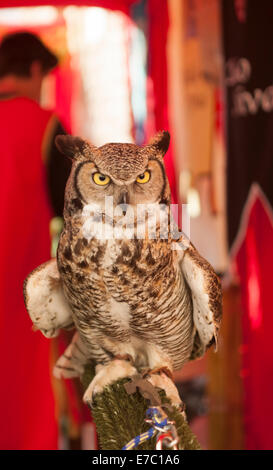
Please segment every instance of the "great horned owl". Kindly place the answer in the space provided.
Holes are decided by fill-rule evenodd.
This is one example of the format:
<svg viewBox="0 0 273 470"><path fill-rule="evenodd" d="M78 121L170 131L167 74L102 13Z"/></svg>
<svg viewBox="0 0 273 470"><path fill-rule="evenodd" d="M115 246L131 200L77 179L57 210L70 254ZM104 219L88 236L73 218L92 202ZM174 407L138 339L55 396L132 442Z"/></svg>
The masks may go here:
<svg viewBox="0 0 273 470"><path fill-rule="evenodd" d="M157 222L152 238L146 228L147 216L136 219L137 208L151 203L155 214L161 213L161 208L169 208L171 201L170 190L163 162L163 158L169 146L169 132L160 132L144 148L133 144L110 143L97 148L77 137L67 136L57 136L56 143L59 149L74 161L65 192L64 227L58 246L57 257L34 270L25 281L24 292L26 306L34 325L48 337L56 336L60 328L76 327L76 332L72 342L54 367L56 377L74 377L82 374L86 363L92 360L96 362L96 374L85 393L84 400L91 404L93 395L115 380L144 371L156 380L156 372L164 370L169 377L187 361L202 355L212 343L216 343L221 315L221 289L219 280L209 263L201 257L195 248L183 235L175 239L169 234L163 238ZM134 236L100 237L94 229L99 225L105 229L121 223L129 207L134 209L131 225ZM105 197L110 198L114 208L121 206L121 211L109 215L105 208ZM137 224L144 224L145 228L141 237L137 237L135 232Z"/></svg>

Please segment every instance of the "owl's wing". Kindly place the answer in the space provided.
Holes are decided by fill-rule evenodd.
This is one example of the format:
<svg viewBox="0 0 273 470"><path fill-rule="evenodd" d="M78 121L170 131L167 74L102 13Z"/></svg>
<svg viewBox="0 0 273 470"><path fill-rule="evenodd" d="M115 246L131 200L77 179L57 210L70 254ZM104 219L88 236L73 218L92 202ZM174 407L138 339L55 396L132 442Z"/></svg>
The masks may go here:
<svg viewBox="0 0 273 470"><path fill-rule="evenodd" d="M56 259L52 259L36 268L25 280L24 285L24 301L29 314L35 328L40 330L47 337L53 337L58 335L60 328L70 329L74 326L70 308L64 296L62 285L57 265Z"/></svg>
<svg viewBox="0 0 273 470"><path fill-rule="evenodd" d="M193 306L193 319L197 332L194 343L191 359L201 356L214 342L217 348L218 333L222 314L222 290L220 281L212 267L198 252L191 243L184 253L181 263L182 272L191 291Z"/></svg>

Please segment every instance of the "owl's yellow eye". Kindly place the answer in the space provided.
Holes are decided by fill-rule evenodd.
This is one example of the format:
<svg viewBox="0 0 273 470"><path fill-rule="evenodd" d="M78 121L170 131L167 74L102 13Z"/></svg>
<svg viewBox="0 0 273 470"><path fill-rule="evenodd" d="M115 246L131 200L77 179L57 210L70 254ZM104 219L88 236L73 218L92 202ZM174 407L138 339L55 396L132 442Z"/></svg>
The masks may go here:
<svg viewBox="0 0 273 470"><path fill-rule="evenodd" d="M137 183L147 183L150 179L150 173L147 169L143 174L139 175L136 180Z"/></svg>
<svg viewBox="0 0 273 470"><path fill-rule="evenodd" d="M110 178L106 175L102 174L98 172L93 174L93 181L98 185L106 185L110 182Z"/></svg>

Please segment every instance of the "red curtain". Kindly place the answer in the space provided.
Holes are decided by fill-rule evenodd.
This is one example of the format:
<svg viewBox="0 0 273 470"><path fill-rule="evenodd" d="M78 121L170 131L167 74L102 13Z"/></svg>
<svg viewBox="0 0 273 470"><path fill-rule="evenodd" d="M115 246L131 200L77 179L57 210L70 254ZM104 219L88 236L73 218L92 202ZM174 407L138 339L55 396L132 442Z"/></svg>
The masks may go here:
<svg viewBox="0 0 273 470"><path fill-rule="evenodd" d="M152 79L154 95L154 104L155 122L156 130L169 130L168 107L168 81L167 58L167 37L169 24L168 11L168 2L165 0L148 0L149 37L149 73ZM164 159L166 169L172 192L173 202L177 203L176 179L173 159L172 144L170 147Z"/></svg>
<svg viewBox="0 0 273 470"><path fill-rule="evenodd" d="M0 271L0 348L1 368L0 407L1 424L0 433L0 449L56 449L58 428L55 416L55 403L51 385L50 368L50 341L43 337L41 333L32 331L32 323L25 309L23 298L23 281L30 272L40 264L50 258L50 247L49 224L51 213L48 201L45 177L45 169L42 163L41 146L45 130L51 116L50 112L42 110L35 102L26 98L0 101L1 174L3 179L0 188L0 214L2 226L0 233L1 258Z"/></svg>
<svg viewBox="0 0 273 470"><path fill-rule="evenodd" d="M244 383L244 389L246 445L247 449L269 450L273 448L272 418L273 414L273 383L272 366L273 362L272 331L273 324L272 291L273 241L273 216L272 211L263 194L259 191L249 208L249 215L244 227L245 231L243 240L236 254L236 260L241 284L243 304L243 318L242 379Z"/></svg>

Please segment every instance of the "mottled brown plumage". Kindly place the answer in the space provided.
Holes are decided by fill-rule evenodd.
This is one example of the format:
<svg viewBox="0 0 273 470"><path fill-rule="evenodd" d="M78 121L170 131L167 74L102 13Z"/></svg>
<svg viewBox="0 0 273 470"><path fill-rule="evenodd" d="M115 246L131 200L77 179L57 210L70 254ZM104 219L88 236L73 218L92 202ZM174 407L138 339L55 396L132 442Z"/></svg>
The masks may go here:
<svg viewBox="0 0 273 470"><path fill-rule="evenodd" d="M169 133L158 133L147 146L142 147L132 144L107 144L99 148L90 145L78 138L63 136L57 137L57 144L62 151L73 159L72 171L66 187L64 217L64 227L58 247L57 262L52 261L28 278L25 290L26 304L34 324L50 337L50 332L73 322L77 331L73 343L56 364L55 371L56 376L74 376L81 373L84 363L91 359L95 360L97 374L87 390L84 400L91 402L92 394L100 391L104 386L121 377L134 374L138 371L164 369L170 372L181 367L188 360L199 356L217 339L221 310L221 289L219 281L211 266L182 235L177 241L170 233L162 240L158 218L152 239L147 232L147 216L141 214L140 225L145 228L141 239L136 238L138 227L136 215L140 204L153 204L153 214L162 215L162 204L167 204L167 214L170 206L170 191L162 160L169 143ZM57 281L58 301L62 303L62 321L49 324L45 309L49 311L48 303L39 303L40 294L45 300L50 291L52 299L52 276ZM126 220L135 237L127 237L102 239L95 230L102 226L104 231L121 225ZM114 211L109 213L105 206L105 197L112 200ZM130 221L128 203L135 211ZM120 213L114 209L122 203ZM37 311L43 310L43 316ZM36 285L36 295L33 291Z"/></svg>

